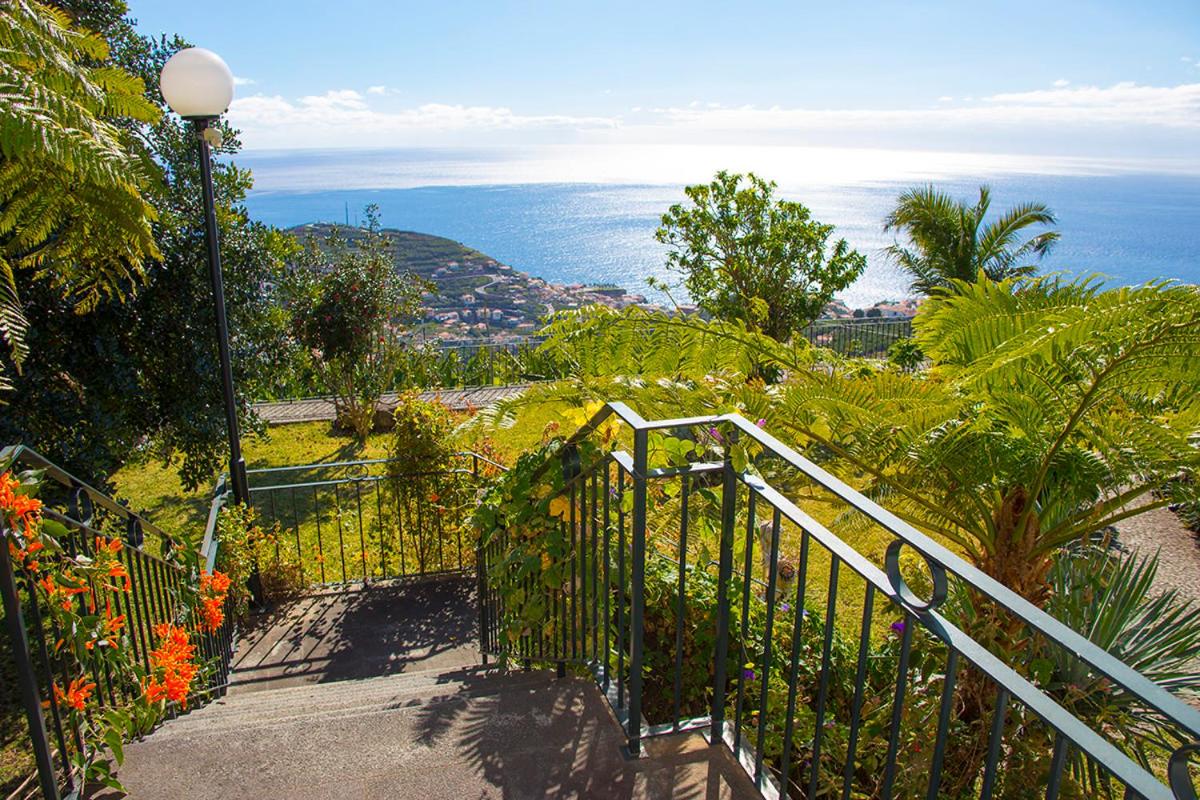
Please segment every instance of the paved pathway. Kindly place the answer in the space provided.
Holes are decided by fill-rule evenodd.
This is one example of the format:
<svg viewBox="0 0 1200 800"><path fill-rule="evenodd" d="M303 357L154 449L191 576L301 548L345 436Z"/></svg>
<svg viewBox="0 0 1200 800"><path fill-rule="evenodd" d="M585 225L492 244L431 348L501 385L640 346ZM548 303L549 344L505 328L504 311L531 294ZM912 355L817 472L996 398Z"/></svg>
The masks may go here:
<svg viewBox="0 0 1200 800"><path fill-rule="evenodd" d="M331 421L334 417L334 406L331 398L323 397L254 404L255 411L270 425L323 421ZM426 390L419 396L426 401L439 401L455 412L481 408L522 393L530 384L515 385L474 387L459 389L444 389ZM381 407L394 406L398 394L390 393L381 397Z"/></svg>
<svg viewBox="0 0 1200 800"><path fill-rule="evenodd" d="M1176 589L1183 598L1191 599L1200 606L1200 543L1198 535L1185 527L1179 517L1167 508L1158 508L1131 518L1118 524L1119 538L1123 544L1146 556L1157 551L1160 559L1154 587L1160 590Z"/></svg>

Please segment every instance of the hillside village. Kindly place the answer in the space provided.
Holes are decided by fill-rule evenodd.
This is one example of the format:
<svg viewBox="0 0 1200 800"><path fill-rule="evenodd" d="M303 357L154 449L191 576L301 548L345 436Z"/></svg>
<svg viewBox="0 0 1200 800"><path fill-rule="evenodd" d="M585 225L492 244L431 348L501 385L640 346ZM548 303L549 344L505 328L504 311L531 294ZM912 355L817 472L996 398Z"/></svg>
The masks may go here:
<svg viewBox="0 0 1200 800"><path fill-rule="evenodd" d="M556 284L528 274L461 243L440 236L385 228L383 233L388 237L397 267L425 279L436 287L422 296L421 318L414 331L427 337L445 340L484 338L491 340L521 339L535 333L546 314L596 303L619 309L632 305L651 305L645 296L612 285ZM853 309L838 299L827 306L822 318L908 317L916 313L917 301L910 298L894 302L880 302L867 309ZM294 227L291 232L300 238L327 236L335 226L323 222ZM338 226L340 233L352 240L358 231Z"/></svg>

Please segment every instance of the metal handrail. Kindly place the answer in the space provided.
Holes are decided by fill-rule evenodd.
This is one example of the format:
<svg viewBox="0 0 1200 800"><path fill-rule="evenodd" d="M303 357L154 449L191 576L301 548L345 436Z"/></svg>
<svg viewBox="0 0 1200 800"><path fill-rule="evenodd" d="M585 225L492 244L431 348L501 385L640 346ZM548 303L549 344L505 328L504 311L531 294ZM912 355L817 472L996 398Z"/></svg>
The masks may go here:
<svg viewBox="0 0 1200 800"><path fill-rule="evenodd" d="M314 469L327 469L393 463L404 459L388 457L384 458L349 461L318 463L290 466L248 469L247 475L263 474ZM468 450L451 453L451 458L472 458L505 471L507 467L481 454Z"/></svg>
<svg viewBox="0 0 1200 800"><path fill-rule="evenodd" d="M461 573L473 568L470 542L465 550L461 533L431 508L438 500L415 490L423 480L481 478L490 471L505 472L508 467L480 453L466 450L451 454L451 466L440 470L366 471L371 467L388 467L404 461L400 458L382 458L262 468L246 471L250 479L280 477L287 483L249 485L249 503L267 530L274 526L284 535L275 538L274 569L284 564L283 557L298 566L305 587ZM350 469L350 473L310 480L300 473ZM254 552L254 569L271 570L270 556ZM463 508L472 495L456 486L447 487ZM443 490L428 484L424 492ZM344 503L339 490L347 492ZM445 538L454 530L453 541Z"/></svg>
<svg viewBox="0 0 1200 800"><path fill-rule="evenodd" d="M946 645L949 658L935 758L942 758L957 658L963 656L997 686L997 710L1015 700L1058 732L1050 783L1055 785L1064 766L1068 746L1075 746L1127 787L1127 797L1195 799L1187 774L1186 757L1199 746L1189 744L1172 755L1168 778L1171 789L983 645L971 638L936 609L947 592L946 575L951 573L1053 645L1059 647L1178 726L1181 732L1200 741L1200 711L1182 700L805 457L739 414L718 414L649 421L621 402L610 402L598 410L565 441L563 447L534 470L532 482L559 464L568 472L559 493L571 495L571 541L586 549L587 523L576 529L576 485L582 486L578 497L585 498L588 477L601 472L608 487L608 470L598 468L610 462L633 481L631 620L629 624L630 706L617 708L619 719L628 724L628 749L637 753L640 738L657 732L708 724L713 742L729 740L724 714L725 652L729 642L727 589L732 569L735 486L748 489L751 520L756 497L775 510L774 533L777 542L780 521L785 519L803 531L801 565L810 540L825 548L835 564L842 563L866 580L869 598L875 590ZM721 504L722 536L719 585L717 647L712 714L703 719L679 720L677 683L675 725L647 726L640 718L642 679L640 594L644 591L644 563L646 556L646 481L677 477L684 481L718 471L725 473ZM739 473L732 468L727 448L725 461L652 469L647 465L647 435L655 430L718 427L730 443L744 437L762 447L759 458L775 458L860 512L894 536L884 567L877 566L749 469ZM612 450L584 469L578 466L575 447L613 418L632 428L634 453ZM912 594L899 572L899 553L902 546L912 547L926 562L933 576L934 598L928 602ZM777 790L762 770L762 753L744 753L740 720L735 721L731 747L762 789ZM779 552L773 549L767 596L769 620ZM603 665L594 665L607 690L610 665L605 654ZM586 564L586 553L568 554L571 570ZM990 752L984 783L994 780L995 754ZM606 554L608 545L608 507L604 516ZM870 603L868 598L863 625L865 642ZM831 625L833 603L830 598L825 625ZM596 539L596 520L592 520L592 547ZM494 619L502 610L495 606L488 611ZM740 718L742 689L738 686L738 714ZM675 543L681 559L685 559L682 543ZM997 723L993 722L992 741L997 741ZM681 571L679 602L684 602ZM746 583L761 583L746 573ZM912 631L904 634L906 652ZM575 458L568 470L565 457ZM609 578L605 561L605 592ZM624 680L621 666L616 680Z"/></svg>
<svg viewBox="0 0 1200 800"><path fill-rule="evenodd" d="M171 554L187 545L99 490L87 484L26 446L13 446L0 451L6 469L29 469L69 490L66 512L48 505L42 507L42 516L66 526L70 533L61 542L65 552L44 552L44 559L91 557L94 537L112 537L106 525L96 522L96 512L110 513L124 523L124 544L116 556L127 569L125 593L108 596L127 620L127 630L133 657L148 671L156 623L181 621L181 598L186 586L197 579L188 562L154 555L142 548L146 531L156 536ZM0 517L0 589L18 687L25 710L41 795L52 800L78 792L78 774L67 754L70 747L81 747L79 733L67 725L54 684L61 666L46 648L47 612L35 587L36 573L12 561L7 537L21 535L8 529L7 521ZM194 698L223 690L230 666L233 632L228 615L220 628L196 632L196 645L202 655L217 662L217 671L191 690ZM99 687L94 697L101 706L127 699L141 688L86 661L79 664ZM201 552L215 558L215 541L211 528L216 514L212 514Z"/></svg>
<svg viewBox="0 0 1200 800"><path fill-rule="evenodd" d="M648 421L621 402L607 403L567 441L577 443L593 432L611 416L615 416L638 433L665 429L730 424L741 434L755 440L764 450L819 484L911 546L931 562L965 579L977 590L999 604L1019 619L1045 635L1126 689L1142 697L1157 710L1176 721L1194 736L1200 739L1200 711L1184 702L1047 613L883 507L837 478L749 420L737 414L727 414ZM548 460L534 475L539 476L554 463Z"/></svg>
<svg viewBox="0 0 1200 800"><path fill-rule="evenodd" d="M39 470L62 486L70 488L74 492L84 491L93 504L131 520L135 521L143 532L149 532L174 546L181 544L178 540L152 523L144 517L68 472L25 445L15 445L0 451L0 455L5 457L12 463L23 462L33 469Z"/></svg>

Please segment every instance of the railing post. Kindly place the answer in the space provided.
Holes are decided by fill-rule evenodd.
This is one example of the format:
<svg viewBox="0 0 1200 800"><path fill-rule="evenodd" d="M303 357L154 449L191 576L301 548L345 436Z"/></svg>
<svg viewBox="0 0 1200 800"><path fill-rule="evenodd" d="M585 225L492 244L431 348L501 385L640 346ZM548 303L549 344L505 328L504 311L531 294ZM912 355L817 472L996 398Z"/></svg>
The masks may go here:
<svg viewBox="0 0 1200 800"><path fill-rule="evenodd" d="M627 724L629 753L633 758L640 755L644 621L644 605L647 499L648 435L645 429L637 429L634 433L632 535L630 630L631 653L630 658L630 695Z"/></svg>
<svg viewBox="0 0 1200 800"><path fill-rule="evenodd" d="M483 666L488 664L488 654L490 646L488 638L487 595L487 581L485 547L481 542L476 549L477 588L479 639Z"/></svg>
<svg viewBox="0 0 1200 800"><path fill-rule="evenodd" d="M17 590L8 546L9 538L18 535L0 523L0 591L16 669L19 691L29 727L41 791L45 800L59 800L60 797L35 674L33 668L20 600Z"/></svg>
<svg viewBox="0 0 1200 800"><path fill-rule="evenodd" d="M736 522L736 474L732 463L731 450L737 441L737 429L730 429L725 446L723 474L718 590L718 609L715 646L713 696L711 715L710 743L715 745L723 742L729 637L729 587L732 572L734 531Z"/></svg>

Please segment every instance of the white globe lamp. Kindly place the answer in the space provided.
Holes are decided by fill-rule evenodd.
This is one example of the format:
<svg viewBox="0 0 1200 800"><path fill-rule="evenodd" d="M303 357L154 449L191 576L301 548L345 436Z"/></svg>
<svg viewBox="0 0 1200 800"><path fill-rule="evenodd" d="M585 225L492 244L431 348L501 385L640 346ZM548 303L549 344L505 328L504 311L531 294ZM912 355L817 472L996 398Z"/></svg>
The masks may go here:
<svg viewBox="0 0 1200 800"><path fill-rule="evenodd" d="M249 498L245 465L241 452L237 404L233 382L227 317L224 298L218 227L215 210L211 147L220 147L221 139L217 118L228 109L234 95L234 80L231 70L217 54L202 48L188 48L176 52L165 64L160 75L160 91L171 109L190 122L197 133L197 138L208 261L213 291L216 329L230 457L230 481L235 502L246 502Z"/></svg>
<svg viewBox="0 0 1200 800"><path fill-rule="evenodd" d="M234 96L234 79L231 70L217 54L203 48L187 48L177 52L165 63L160 76L160 89L167 104L184 119L211 119L219 116L227 110Z"/></svg>

